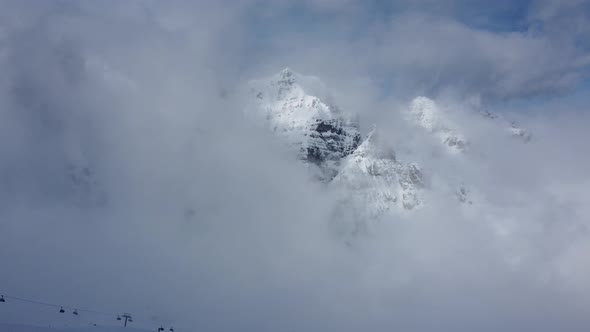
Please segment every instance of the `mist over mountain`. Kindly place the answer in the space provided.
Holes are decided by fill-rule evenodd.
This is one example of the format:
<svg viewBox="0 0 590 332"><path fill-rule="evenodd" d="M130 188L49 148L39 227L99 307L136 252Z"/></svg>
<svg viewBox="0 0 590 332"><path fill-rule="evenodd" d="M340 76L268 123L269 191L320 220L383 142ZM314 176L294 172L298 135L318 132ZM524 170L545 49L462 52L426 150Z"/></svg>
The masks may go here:
<svg viewBox="0 0 590 332"><path fill-rule="evenodd" d="M358 219L355 223L364 223L368 220L381 218L384 213L406 212L423 207L427 196L436 200L438 196L456 196L457 203L474 204L473 190L483 192L486 188L476 189L465 183L460 167L448 175L447 170L428 165L422 167L413 160L397 160L396 150L409 151L409 155L436 151L437 157L451 164L466 163L476 168L486 167L486 160L477 160L477 156L489 154L485 146L472 145L462 132L460 123L466 121L485 126L496 135L506 139L507 144L515 145L528 143L532 137L528 130L518 126L515 121L509 121L480 107L474 107L452 113L449 106L440 106L433 100L423 96L416 97L400 110L399 125L410 134L403 138L394 140L379 132L388 129L387 123L381 131L375 123L369 133L362 138L360 132L359 115L341 110L325 85L317 77L301 75L287 68L272 77L250 81L248 94L251 100L246 108L246 116L266 124L269 130L292 149L294 154L309 168L310 175L343 196L338 206L356 207L350 213ZM416 135L423 135L425 140L418 145L414 143ZM429 183L428 178L439 178L441 183ZM423 174L422 168L428 169L431 174ZM337 211L338 218L342 218L343 211ZM511 135L515 140L508 140Z"/></svg>
<svg viewBox="0 0 590 332"><path fill-rule="evenodd" d="M0 331L119 331L123 313L133 314L128 330L222 331L586 331L589 325L590 277L589 141L588 46L590 6L587 1L358 1L305 0L257 1L69 1L0 0L0 233L0 320Z"/></svg>

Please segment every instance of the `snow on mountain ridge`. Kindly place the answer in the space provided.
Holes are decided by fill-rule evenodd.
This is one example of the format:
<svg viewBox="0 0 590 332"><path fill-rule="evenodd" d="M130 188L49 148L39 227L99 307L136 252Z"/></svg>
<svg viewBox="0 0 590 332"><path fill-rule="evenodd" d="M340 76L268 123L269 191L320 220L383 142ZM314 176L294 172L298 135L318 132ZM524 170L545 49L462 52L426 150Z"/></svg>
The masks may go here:
<svg viewBox="0 0 590 332"><path fill-rule="evenodd" d="M490 112L486 110L482 110L478 113L484 117L497 122L501 124L505 129L508 132L514 137L519 138L526 142L530 141L532 138L532 136L528 130L519 126L516 121L508 121L503 117L497 114Z"/></svg>
<svg viewBox="0 0 590 332"><path fill-rule="evenodd" d="M432 133L444 146L448 147L448 151L453 152L465 152L471 144L460 129L460 126L451 119L445 108L440 106L432 99L422 96L418 96L411 101L406 114L406 118L417 127L422 128L428 132ZM495 122L515 138L519 138L526 142L531 139L531 135L526 129L519 127L515 121L509 121L500 115L483 110L478 112L482 116Z"/></svg>
<svg viewBox="0 0 590 332"><path fill-rule="evenodd" d="M410 104L408 111L408 119L417 126L422 128L434 134L442 143L448 147L450 152L460 152L465 150L470 143L463 137L463 135L454 128L455 126L448 118L444 116L444 111L432 100L426 97L420 96L414 99Z"/></svg>
<svg viewBox="0 0 590 332"><path fill-rule="evenodd" d="M362 217L376 218L390 211L408 211L417 209L425 205L426 189L433 189L426 182L423 169L416 162L399 161L393 147L383 140L376 127L361 141L358 121L347 116L331 102L328 91L318 78L295 73L287 68L269 78L249 82L254 103L247 110L264 118L271 130L295 148L301 160L318 171L317 177L332 188L341 189L343 206L354 206L353 214ZM471 143L465 138L460 125L461 121L431 99L421 96L412 99L404 115L411 127L422 129L433 137L435 145L441 145L453 156L447 161L455 163L467 160ZM430 174L440 180L438 186L460 204L474 205L474 194L477 190L461 180L461 174L451 174L455 171L449 167L449 173L439 174L441 170L426 168ZM527 131L512 123L510 127L502 120L502 126L514 136L525 138L530 137ZM488 112L490 120L499 121L499 117ZM400 149L405 147L400 140Z"/></svg>
<svg viewBox="0 0 590 332"><path fill-rule="evenodd" d="M317 177L326 182L331 180L337 173L342 159L353 152L360 142L361 137L358 124L352 119L346 117L334 106L325 101L320 97L306 93L307 85L313 86L310 90L320 92L324 98L329 98L325 92L323 86L317 78L296 74L287 68L267 80L250 81L251 92L255 97L255 103L249 107L250 111L264 117L272 130L297 149L300 158L319 171Z"/></svg>
<svg viewBox="0 0 590 332"><path fill-rule="evenodd" d="M348 157L342 169L333 182L337 186L345 188L353 193L353 204L357 204L368 208L369 217L377 217L386 212L395 206L408 210L416 208L422 205L422 201L420 197L420 191L424 186L422 172L416 163L402 163L395 158L395 151L379 139L376 127L367 136L363 143Z"/></svg>

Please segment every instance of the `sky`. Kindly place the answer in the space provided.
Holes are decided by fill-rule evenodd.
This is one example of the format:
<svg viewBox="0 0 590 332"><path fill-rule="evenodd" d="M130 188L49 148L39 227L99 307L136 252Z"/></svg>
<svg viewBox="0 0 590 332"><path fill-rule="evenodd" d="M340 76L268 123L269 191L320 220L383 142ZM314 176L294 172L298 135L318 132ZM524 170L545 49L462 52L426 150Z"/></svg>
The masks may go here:
<svg viewBox="0 0 590 332"><path fill-rule="evenodd" d="M132 312L139 328L168 324L189 330L230 331L586 331L589 322L590 289L588 155L590 56L590 2L582 0L480 1L229 0L169 1L143 0L0 0L0 183L0 294L110 313ZM431 174L456 174L481 189L487 203L475 213L467 214L440 198L416 214L392 216L370 226L369 233L349 243L336 235L330 221L337 197L311 179L291 151L268 132L244 118L244 88L249 80L268 76L288 66L300 73L318 76L329 87L339 107L359 115L364 133L377 122L394 142L403 142ZM426 96L455 111L466 133L481 150L462 163L446 163L424 144L421 136L400 127L400 111L415 96ZM117 324L111 315L60 315L52 308L10 301L0 304L0 323L64 326ZM518 120L534 134L530 145L514 144L486 127L469 112L476 105Z"/></svg>

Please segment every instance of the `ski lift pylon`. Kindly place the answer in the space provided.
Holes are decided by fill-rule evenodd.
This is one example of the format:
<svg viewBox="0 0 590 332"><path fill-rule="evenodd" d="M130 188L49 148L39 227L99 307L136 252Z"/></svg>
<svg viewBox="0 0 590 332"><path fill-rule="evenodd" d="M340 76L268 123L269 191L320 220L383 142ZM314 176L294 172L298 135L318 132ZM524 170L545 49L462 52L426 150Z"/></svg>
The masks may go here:
<svg viewBox="0 0 590 332"><path fill-rule="evenodd" d="M5 297L4 299L4 295L0 295L0 302L6 302Z"/></svg>
<svg viewBox="0 0 590 332"><path fill-rule="evenodd" d="M64 306L60 307L59 313L65 313L65 309L62 307Z"/></svg>

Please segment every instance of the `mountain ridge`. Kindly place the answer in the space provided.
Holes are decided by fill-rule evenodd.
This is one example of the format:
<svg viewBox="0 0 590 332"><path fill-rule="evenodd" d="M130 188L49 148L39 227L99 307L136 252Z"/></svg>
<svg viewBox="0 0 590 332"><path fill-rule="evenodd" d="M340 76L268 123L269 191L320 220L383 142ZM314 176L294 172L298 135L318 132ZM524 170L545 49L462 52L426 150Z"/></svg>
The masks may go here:
<svg viewBox="0 0 590 332"><path fill-rule="evenodd" d="M285 67L281 72L265 79L255 80L249 82L252 103L247 107L247 113L256 115L265 120L270 130L289 143L297 152L300 160L315 171L315 177L330 187L344 190L347 194L341 199L360 210L360 214L374 219L392 211L410 211L419 209L425 204L424 191L430 189L424 169L417 163L407 160L398 160L393 146L383 138L376 125L363 139L360 133L359 120L342 112L334 103L326 88L317 77L300 75ZM446 108L440 106L432 99L419 95L412 100L402 114L408 127L426 132L434 140L434 144L457 156L468 154L473 145L461 131L459 126L446 115ZM527 142L532 138L527 130L488 111L479 111L479 114L503 128L508 133ZM474 205L473 190L468 184L459 181L448 185L454 187L455 199L459 204ZM309 89L306 84L313 85Z"/></svg>

